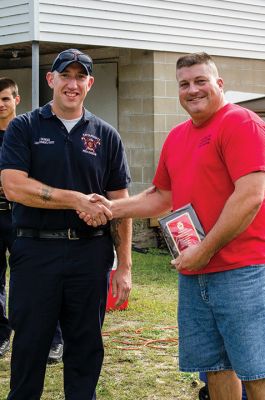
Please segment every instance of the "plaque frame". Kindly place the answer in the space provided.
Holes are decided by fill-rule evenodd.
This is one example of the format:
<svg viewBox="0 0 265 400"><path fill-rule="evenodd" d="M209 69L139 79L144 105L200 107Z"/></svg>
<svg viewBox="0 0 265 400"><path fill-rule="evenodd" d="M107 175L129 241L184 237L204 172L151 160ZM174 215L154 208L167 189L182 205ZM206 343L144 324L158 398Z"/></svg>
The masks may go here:
<svg viewBox="0 0 265 400"><path fill-rule="evenodd" d="M186 247L187 249L190 245L194 245L200 242L205 236L204 230L192 205L190 203L186 205L170 213L170 214L157 219L162 232L164 238L172 257L177 258Z"/></svg>

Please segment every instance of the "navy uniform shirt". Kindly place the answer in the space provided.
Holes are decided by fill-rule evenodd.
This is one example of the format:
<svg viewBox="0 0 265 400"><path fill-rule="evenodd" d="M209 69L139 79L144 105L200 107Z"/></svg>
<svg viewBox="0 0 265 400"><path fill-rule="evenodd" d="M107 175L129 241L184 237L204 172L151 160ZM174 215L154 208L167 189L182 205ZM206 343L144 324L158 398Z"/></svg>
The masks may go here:
<svg viewBox="0 0 265 400"><path fill-rule="evenodd" d="M5 131L4 130L0 130L0 149L2 146L3 140Z"/></svg>
<svg viewBox="0 0 265 400"><path fill-rule="evenodd" d="M81 119L68 134L64 125L52 112L50 103L45 106L17 117L11 121L5 135L1 154L0 169L14 169L27 172L28 176L52 187L78 191L86 194L95 193L106 195L106 191L113 191L127 188L130 181L129 171L124 149L118 132L111 126L85 109ZM80 219L74 210L51 210L30 207L15 203L13 213L15 227L43 229L65 229L69 228L86 229L87 225Z"/></svg>
<svg viewBox="0 0 265 400"><path fill-rule="evenodd" d="M0 155L1 153L1 152L3 141L4 136L5 132L5 130L0 130ZM5 201L7 201L4 195L5 194L1 194L0 192L0 202L3 201L7 202Z"/></svg>

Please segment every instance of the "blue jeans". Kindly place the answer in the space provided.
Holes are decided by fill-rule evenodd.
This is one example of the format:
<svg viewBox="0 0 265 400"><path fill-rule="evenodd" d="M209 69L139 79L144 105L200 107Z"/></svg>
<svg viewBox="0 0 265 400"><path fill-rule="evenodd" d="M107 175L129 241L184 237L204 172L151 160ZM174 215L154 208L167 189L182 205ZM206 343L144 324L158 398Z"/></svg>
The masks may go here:
<svg viewBox="0 0 265 400"><path fill-rule="evenodd" d="M188 372L202 372L224 370L234 370L240 380L255 380L265 378L265 269L263 264L258 266L249 266L224 272L189 276L179 275L179 306L178 310L179 334L180 370Z"/></svg>

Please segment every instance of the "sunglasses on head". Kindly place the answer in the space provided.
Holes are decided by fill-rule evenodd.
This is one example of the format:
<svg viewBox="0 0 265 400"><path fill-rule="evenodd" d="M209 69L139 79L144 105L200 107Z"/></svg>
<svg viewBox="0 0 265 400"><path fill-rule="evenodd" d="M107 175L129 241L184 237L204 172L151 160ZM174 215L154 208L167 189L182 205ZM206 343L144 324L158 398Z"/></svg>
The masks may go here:
<svg viewBox="0 0 265 400"><path fill-rule="evenodd" d="M78 61L87 66L89 73L92 73L92 61L90 57L82 53L77 53L69 51L65 51L67 52L60 53L55 61L53 66L53 70L56 69L56 65L57 66L59 61L65 62L66 61Z"/></svg>

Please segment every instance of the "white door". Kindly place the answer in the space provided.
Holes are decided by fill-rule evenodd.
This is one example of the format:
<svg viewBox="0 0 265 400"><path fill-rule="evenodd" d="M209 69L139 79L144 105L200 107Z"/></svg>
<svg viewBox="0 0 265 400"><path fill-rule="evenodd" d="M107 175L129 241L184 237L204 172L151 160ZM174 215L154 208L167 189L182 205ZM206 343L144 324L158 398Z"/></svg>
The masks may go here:
<svg viewBox="0 0 265 400"><path fill-rule="evenodd" d="M117 78L117 63L107 63L103 64L95 64L94 67L93 75L95 79L94 85L92 87L86 98L85 103L85 107L93 113L98 116L102 118L113 126L118 130L118 101Z"/></svg>

